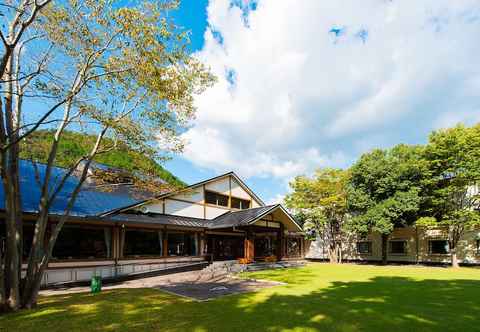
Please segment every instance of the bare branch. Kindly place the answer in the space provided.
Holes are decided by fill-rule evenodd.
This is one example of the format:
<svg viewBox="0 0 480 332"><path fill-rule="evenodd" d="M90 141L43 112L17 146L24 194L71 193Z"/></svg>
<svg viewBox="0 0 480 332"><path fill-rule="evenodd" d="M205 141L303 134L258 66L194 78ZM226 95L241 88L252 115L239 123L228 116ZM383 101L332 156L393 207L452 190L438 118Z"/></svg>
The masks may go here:
<svg viewBox="0 0 480 332"><path fill-rule="evenodd" d="M8 49L9 45L2 32L1 30L0 33L0 37L6 49L7 47Z"/></svg>
<svg viewBox="0 0 480 332"><path fill-rule="evenodd" d="M50 110L45 113L34 126L27 131L16 139L0 147L0 150L5 150L9 148L12 145L17 143L23 139L31 134L40 127L47 118L57 109L69 100L64 99L56 104L52 107L51 106Z"/></svg>
<svg viewBox="0 0 480 332"><path fill-rule="evenodd" d="M83 160L87 161L86 162L82 171L79 181L76 186L71 195L64 212L59 222L55 227L49 240L48 247L44 255L42 260L42 264L47 263L50 257L58 235L64 224L68 218L78 195L88 175L91 163L93 159L97 153L103 138L109 127L104 127L97 137L95 144L89 154ZM74 168L69 169L73 172Z"/></svg>
<svg viewBox="0 0 480 332"><path fill-rule="evenodd" d="M48 199L50 204L53 203L58 194L60 193L63 188L65 183L78 168L78 167L82 161L86 160L87 156L83 156L77 160L69 169L64 175L61 180L59 184L57 185L55 189L51 194Z"/></svg>

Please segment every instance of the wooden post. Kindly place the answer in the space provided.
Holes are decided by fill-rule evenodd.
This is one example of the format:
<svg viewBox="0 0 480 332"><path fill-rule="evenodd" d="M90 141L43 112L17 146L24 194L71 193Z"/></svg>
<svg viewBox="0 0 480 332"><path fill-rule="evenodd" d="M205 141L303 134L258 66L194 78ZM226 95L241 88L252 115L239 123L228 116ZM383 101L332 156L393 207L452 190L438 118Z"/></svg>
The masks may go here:
<svg viewBox="0 0 480 332"><path fill-rule="evenodd" d="M254 242L253 235L250 230L248 228L244 242L244 249L245 253L244 254L244 258L249 262L253 261L255 253L254 252Z"/></svg>
<svg viewBox="0 0 480 332"><path fill-rule="evenodd" d="M163 256L166 257L168 256L168 233L166 229L167 228L164 228L163 237Z"/></svg>
<svg viewBox="0 0 480 332"><path fill-rule="evenodd" d="M198 234L199 238L199 243L198 254L199 256L203 256L206 254L206 250L205 249L207 244L206 243L206 237L205 230Z"/></svg>
<svg viewBox="0 0 480 332"><path fill-rule="evenodd" d="M278 260L282 260L284 255L284 225L282 224L280 224L280 228L278 232L278 243L277 254L277 258Z"/></svg>
<svg viewBox="0 0 480 332"><path fill-rule="evenodd" d="M211 249L210 248L211 261L213 261L216 257L216 256L218 257L216 241L216 237L214 236L212 236Z"/></svg>

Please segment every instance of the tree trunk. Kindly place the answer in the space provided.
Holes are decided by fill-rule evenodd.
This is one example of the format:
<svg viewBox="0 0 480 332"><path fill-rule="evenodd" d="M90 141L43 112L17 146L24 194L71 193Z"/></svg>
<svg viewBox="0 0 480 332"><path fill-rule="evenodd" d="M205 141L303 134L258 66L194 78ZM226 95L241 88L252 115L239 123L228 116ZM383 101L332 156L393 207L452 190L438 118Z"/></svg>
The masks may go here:
<svg viewBox="0 0 480 332"><path fill-rule="evenodd" d="M338 246L338 263L342 264L343 260L343 252L341 242Z"/></svg>
<svg viewBox="0 0 480 332"><path fill-rule="evenodd" d="M451 249L451 259L452 267L454 268L458 268L459 266L459 264L457 256L456 247Z"/></svg>
<svg viewBox="0 0 480 332"><path fill-rule="evenodd" d="M6 248L4 269L3 274L5 278L3 283L5 287L4 306L6 310L17 310L20 306L21 255L23 234L22 223L19 219L21 215L19 211L20 208L18 170L18 150L15 144L1 151L1 173L4 192L5 210L6 240ZM10 56L4 77L7 79L4 108L2 111L1 123L2 142L6 142L6 135L10 138L14 130L13 117L13 85L12 81L13 75L13 60Z"/></svg>
<svg viewBox="0 0 480 332"><path fill-rule="evenodd" d="M78 182L71 194L63 215L55 226L52 232L41 256L34 256L30 264L34 265L33 273L26 276L24 291L22 295L22 306L25 308L32 308L36 306L38 294L43 276L49 261L58 236L74 205L81 188L87 177L89 168L91 163L99 148L101 142L108 128L109 127L105 127L98 136L95 144L87 159ZM59 186L61 186L63 182L61 180ZM72 166L71 171L75 170Z"/></svg>
<svg viewBox="0 0 480 332"><path fill-rule="evenodd" d="M386 265L387 263L387 252L388 238L388 234L382 234L382 265Z"/></svg>
<svg viewBox="0 0 480 332"><path fill-rule="evenodd" d="M22 234L17 228L17 223L15 219L15 213L12 213L14 203L12 199L13 195L12 190L12 186L9 181L4 181L4 186L6 205L6 213L5 217L6 229L6 248L4 269L3 273L5 278L4 280L5 290L5 305L7 310L17 310L20 305L20 283L21 261L21 254L19 251L21 247L20 243Z"/></svg>
<svg viewBox="0 0 480 332"><path fill-rule="evenodd" d="M329 259L330 263L334 264L338 263L338 260L337 251L335 247L336 246L330 246L328 251Z"/></svg>

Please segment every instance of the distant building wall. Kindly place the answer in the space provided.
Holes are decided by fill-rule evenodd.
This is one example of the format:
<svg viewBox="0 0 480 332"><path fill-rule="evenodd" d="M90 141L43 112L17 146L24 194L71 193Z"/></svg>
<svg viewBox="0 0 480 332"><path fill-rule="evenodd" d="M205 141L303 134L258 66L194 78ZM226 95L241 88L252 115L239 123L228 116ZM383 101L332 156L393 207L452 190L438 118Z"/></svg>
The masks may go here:
<svg viewBox="0 0 480 332"><path fill-rule="evenodd" d="M387 253L387 258L389 262L421 263L442 263L446 264L451 263L451 258L447 247L444 253L441 249L446 243L448 237L446 229L439 228L433 229L409 227L403 228L396 228L388 238ZM364 238L360 238L354 235L349 236L342 246L343 254L343 259L354 261L381 261L382 257L382 242L381 235L377 233L373 233ZM457 255L460 263L480 265L480 229L475 230L466 231L457 246ZM327 249L320 237L311 242L311 246L305 258L316 259L328 259L328 254ZM370 250L360 250L369 247ZM392 242L400 242L395 244Z"/></svg>

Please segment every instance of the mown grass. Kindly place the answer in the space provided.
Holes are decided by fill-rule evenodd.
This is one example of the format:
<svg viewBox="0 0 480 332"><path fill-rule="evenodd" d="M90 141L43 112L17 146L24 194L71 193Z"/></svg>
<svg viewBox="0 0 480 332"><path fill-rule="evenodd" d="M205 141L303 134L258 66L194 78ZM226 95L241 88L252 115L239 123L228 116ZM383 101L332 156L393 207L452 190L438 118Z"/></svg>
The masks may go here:
<svg viewBox="0 0 480 332"><path fill-rule="evenodd" d="M390 267L346 265L313 264L303 268L252 273L248 277L281 281L289 284L266 289L253 293L228 296L205 302L195 302L153 289L124 289L103 292L97 295L85 294L75 294L41 298L38 309L0 316L0 331L44 332L73 331L289 331L480 331L480 270L472 268L454 269L398 266Z"/></svg>

